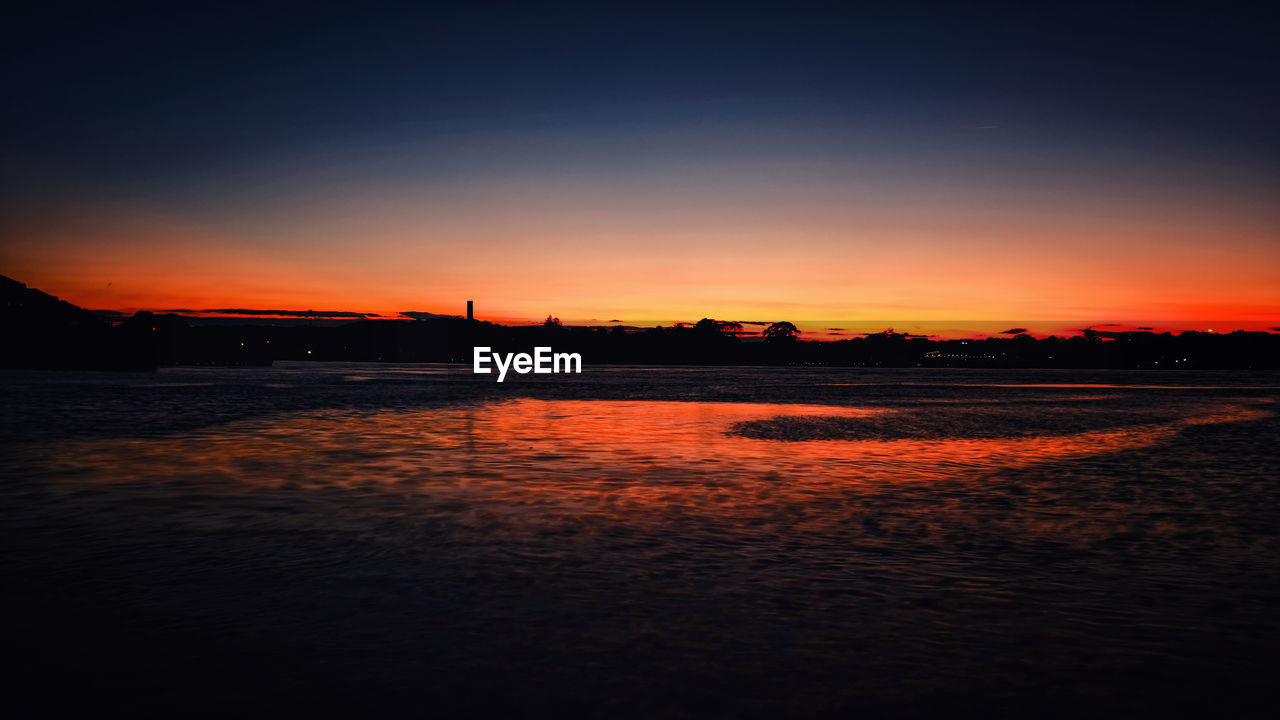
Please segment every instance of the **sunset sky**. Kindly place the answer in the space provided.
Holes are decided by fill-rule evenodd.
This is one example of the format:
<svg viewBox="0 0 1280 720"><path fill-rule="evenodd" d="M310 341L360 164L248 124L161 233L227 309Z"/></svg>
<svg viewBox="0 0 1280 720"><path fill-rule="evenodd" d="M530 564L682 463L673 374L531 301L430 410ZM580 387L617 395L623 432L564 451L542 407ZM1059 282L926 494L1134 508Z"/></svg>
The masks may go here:
<svg viewBox="0 0 1280 720"><path fill-rule="evenodd" d="M89 308L122 310L227 308L458 313L474 298L480 318L653 323L710 317L807 323L1013 321L1280 324L1280 68L1269 22L1211 6L1192 13L1034 6L791 4L773 5L596 4L543 6L464 3L451 9L384 10L366 2L338 12L298 3L267 10L31 7L6 18L0 177L0 273Z"/></svg>

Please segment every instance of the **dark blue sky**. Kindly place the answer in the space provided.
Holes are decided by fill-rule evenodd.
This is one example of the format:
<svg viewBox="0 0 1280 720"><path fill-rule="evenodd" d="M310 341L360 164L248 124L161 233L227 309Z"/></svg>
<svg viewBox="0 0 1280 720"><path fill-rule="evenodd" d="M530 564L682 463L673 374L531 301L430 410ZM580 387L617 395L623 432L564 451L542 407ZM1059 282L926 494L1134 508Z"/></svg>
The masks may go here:
<svg viewBox="0 0 1280 720"><path fill-rule="evenodd" d="M100 306L192 306L280 305L342 283L349 296L297 301L303 308L371 299L355 310L434 309L414 299L505 286L485 302L510 316L584 313L665 315L694 306L747 315L770 304L828 318L878 311L928 313L956 307L1009 319L1027 311L1089 318L1110 308L1180 317L1217 308L1256 316L1273 310L1280 262L1278 60L1270 17L1231 7L839 3L379 5L138 5L37 3L8 10L4 32L0 269ZM747 272L783 246L790 257L770 288L730 287L712 274L729 252ZM1099 268L1112 295L1080 306L1072 289ZM874 265L918 268L916 285L882 286ZM163 294L142 287L160 257L180 268ZM658 281L680 285L662 308L645 304ZM632 286L583 284L582 277L630 277ZM588 272L559 275L567 262ZM544 285L521 279L531 267Z"/></svg>
<svg viewBox="0 0 1280 720"><path fill-rule="evenodd" d="M267 9L178 3L159 9L41 3L10 13L6 25L4 152L9 179L43 165L89 183L101 176L161 179L191 162L300 144L415 136L462 128L567 128L641 122L719 122L774 113L869 113L911 122L926 113L946 113L955 123L979 125L1034 123L1063 126L1073 132L1144 136L1176 148L1227 153L1239 161L1273 165L1277 157L1277 57L1265 18L1216 4L1188 12L1155 5L1144 9L1024 3L1008 6L840 3L706 6L595 3L576 5L471 4L409 11L362 2L335 9L290 2Z"/></svg>

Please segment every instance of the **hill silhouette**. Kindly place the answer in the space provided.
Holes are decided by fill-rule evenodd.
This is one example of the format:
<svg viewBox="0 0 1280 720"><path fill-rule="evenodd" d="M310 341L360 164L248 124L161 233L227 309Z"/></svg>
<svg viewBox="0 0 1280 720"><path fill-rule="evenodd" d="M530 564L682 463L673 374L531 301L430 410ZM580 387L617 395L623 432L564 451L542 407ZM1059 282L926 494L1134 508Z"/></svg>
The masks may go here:
<svg viewBox="0 0 1280 720"><path fill-rule="evenodd" d="M89 311L4 276L0 276L0 335L3 339L3 349L0 353L0 367L17 368L139 370L147 370L156 368L156 355L148 337L134 325L111 326Z"/></svg>

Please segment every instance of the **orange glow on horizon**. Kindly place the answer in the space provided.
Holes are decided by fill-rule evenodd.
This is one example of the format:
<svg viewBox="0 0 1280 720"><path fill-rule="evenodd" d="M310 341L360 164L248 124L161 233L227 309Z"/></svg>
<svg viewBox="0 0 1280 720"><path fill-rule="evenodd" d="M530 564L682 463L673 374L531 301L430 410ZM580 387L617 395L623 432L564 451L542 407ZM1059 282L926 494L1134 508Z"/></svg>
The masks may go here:
<svg viewBox="0 0 1280 720"><path fill-rule="evenodd" d="M343 311L395 317L405 310L462 316L467 299L476 300L476 318L500 322L537 322L551 314L570 324L668 325L702 318L795 322L812 338L823 337L827 327L857 327L856 333L894 329L925 334L968 322L1043 322L1033 332L1046 334L1111 322L1190 329L1215 321L1257 330L1280 324L1280 245L1274 221L1262 216L1224 219L1219 212L1190 220L1037 218L1031 210L975 216L967 210L931 211L910 222L869 208L864 214L820 202L799 220L793 207L712 212L698 202L667 209L659 220L627 207L570 208L552 192L545 208L526 197L507 214L469 205L419 207L361 196L305 217L259 218L246 231L218 222L132 206L104 205L6 218L0 273L84 307L120 311L230 308ZM972 334L996 334L1007 328L989 327Z"/></svg>

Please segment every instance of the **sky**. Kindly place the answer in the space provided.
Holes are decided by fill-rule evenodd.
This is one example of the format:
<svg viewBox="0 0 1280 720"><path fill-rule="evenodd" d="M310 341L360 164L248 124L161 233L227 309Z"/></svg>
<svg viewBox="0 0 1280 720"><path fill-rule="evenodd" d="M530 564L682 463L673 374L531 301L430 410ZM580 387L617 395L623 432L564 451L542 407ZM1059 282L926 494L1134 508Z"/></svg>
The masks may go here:
<svg viewBox="0 0 1280 720"><path fill-rule="evenodd" d="M89 308L127 311L212 308L461 313L472 298L482 319L658 323L715 318L796 322L806 329L874 321L929 328L978 321L1056 324L1280 325L1280 60L1264 17L1222 5L1185 11L1164 7L860 3L594 4L465 3L409 9L366 2L333 9L314 3L143 6L34 3L13 9L5 23L0 150L0 273Z"/></svg>

